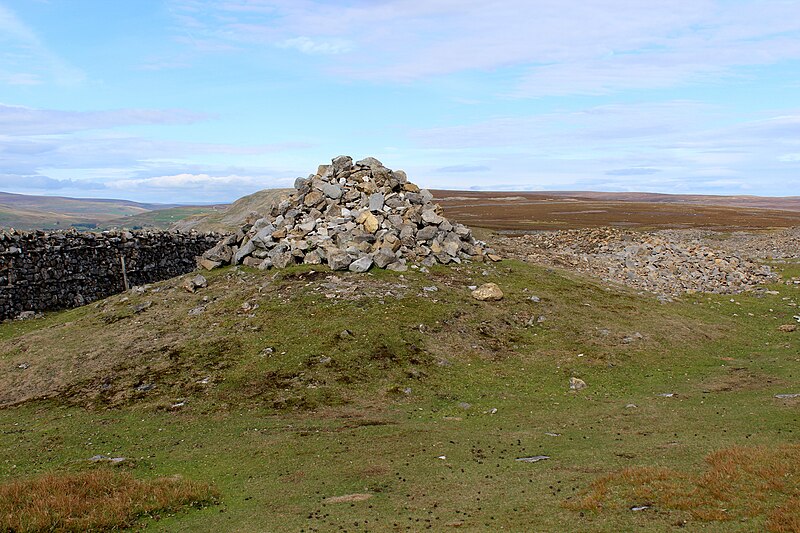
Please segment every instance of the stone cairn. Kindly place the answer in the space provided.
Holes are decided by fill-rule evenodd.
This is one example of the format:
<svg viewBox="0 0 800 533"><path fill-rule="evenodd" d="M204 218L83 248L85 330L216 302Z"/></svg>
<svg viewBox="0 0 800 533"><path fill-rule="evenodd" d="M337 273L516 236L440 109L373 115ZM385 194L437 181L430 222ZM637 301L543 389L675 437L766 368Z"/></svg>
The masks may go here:
<svg viewBox="0 0 800 533"><path fill-rule="evenodd" d="M406 271L409 263L428 266L469 261L500 260L498 256L482 242L474 239L469 228L461 224L449 222L442 214L441 207L432 202L432 194L408 181L404 171L387 169L379 160L370 157L354 163L350 156L340 156L332 160L332 164L319 166L317 173L295 181L295 192L287 199L274 206L268 216L252 221L205 253L198 260L200 267L211 269L227 264L242 264L260 269L283 268L293 264L326 264L333 270L364 272L374 266L396 271Z"/></svg>

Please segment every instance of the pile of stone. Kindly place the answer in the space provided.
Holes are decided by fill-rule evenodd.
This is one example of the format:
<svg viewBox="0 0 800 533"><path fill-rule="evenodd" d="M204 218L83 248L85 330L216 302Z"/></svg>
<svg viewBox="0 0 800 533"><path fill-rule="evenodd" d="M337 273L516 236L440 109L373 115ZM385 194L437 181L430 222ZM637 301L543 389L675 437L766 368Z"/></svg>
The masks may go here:
<svg viewBox="0 0 800 533"><path fill-rule="evenodd" d="M707 243L681 241L666 232L637 232L606 228L597 229L550 231L516 237L500 238L497 244L504 253L529 262L565 267L583 272L610 282L616 282L665 296L676 296L691 292L737 293L753 289L762 284L778 281L770 267L750 260L735 252L726 252L710 247Z"/></svg>
<svg viewBox="0 0 800 533"><path fill-rule="evenodd" d="M373 266L398 271L405 271L410 263L428 266L466 261L500 260L496 254L483 243L474 239L468 227L447 220L430 192L409 182L404 171L387 169L379 160L370 157L354 163L351 157L339 156L329 165L321 165L315 174L296 180L294 193L287 199L274 206L268 216L251 221L234 234L222 240L199 259L200 266L210 269L227 264L242 264L262 269L281 268L294 264L327 264L331 269L364 272Z"/></svg>

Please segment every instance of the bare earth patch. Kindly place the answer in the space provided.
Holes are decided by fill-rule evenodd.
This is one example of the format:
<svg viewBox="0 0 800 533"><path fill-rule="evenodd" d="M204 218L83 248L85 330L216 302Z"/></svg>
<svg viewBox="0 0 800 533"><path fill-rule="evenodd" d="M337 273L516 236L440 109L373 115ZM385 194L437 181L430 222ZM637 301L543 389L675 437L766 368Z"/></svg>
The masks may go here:
<svg viewBox="0 0 800 533"><path fill-rule="evenodd" d="M347 503L364 501L371 498L372 494L358 493L343 495L342 496L330 497L325 500L328 503Z"/></svg>

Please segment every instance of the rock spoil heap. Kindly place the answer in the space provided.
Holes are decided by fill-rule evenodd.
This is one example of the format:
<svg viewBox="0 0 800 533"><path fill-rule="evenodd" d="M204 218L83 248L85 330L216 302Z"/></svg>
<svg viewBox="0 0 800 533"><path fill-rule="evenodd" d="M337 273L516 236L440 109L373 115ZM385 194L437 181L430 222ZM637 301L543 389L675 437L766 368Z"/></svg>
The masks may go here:
<svg viewBox="0 0 800 533"><path fill-rule="evenodd" d="M224 239L200 258L199 262L202 267L210 269L226 264L243 264L264 269L273 267L282 268L292 264L327 264L331 269L363 272L374 266L399 271L407 270L407 263L419 263L426 266L469 260L500 260L485 244L474 239L469 228L461 224L449 222L442 214L440 207L432 202L432 194L408 181L404 171L387 169L379 160L369 157L354 164L351 157L340 156L332 160L332 165L320 165L316 174L296 180L294 195L274 206L267 217L257 219L242 227L239 232Z"/></svg>
<svg viewBox="0 0 800 533"><path fill-rule="evenodd" d="M501 238L497 244L504 253L531 262L559 266L584 272L607 281L616 282L665 296L677 296L691 292L736 293L753 289L758 285L776 281L777 277L768 266L751 261L737 253L720 251L700 242L679 241L667 232L636 232L605 228L588 230L570 230L542 232L531 235Z"/></svg>

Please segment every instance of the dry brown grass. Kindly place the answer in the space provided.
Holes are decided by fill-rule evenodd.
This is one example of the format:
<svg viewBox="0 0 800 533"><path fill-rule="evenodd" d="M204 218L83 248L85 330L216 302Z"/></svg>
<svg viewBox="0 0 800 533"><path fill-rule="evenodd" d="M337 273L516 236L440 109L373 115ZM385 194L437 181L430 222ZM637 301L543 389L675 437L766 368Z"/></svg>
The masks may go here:
<svg viewBox="0 0 800 533"><path fill-rule="evenodd" d="M646 505L665 510L682 511L697 521L723 521L756 518L763 518L768 531L781 533L800 532L800 444L775 447L731 447L712 453L705 458L707 469L702 473L690 474L666 468L632 467L599 478L576 500L567 503L566 507L578 510L613 510L624 511L634 506Z"/></svg>
<svg viewBox="0 0 800 533"><path fill-rule="evenodd" d="M531 231L610 226L656 229L683 228L700 228L725 231L747 229L790 227L800 225L800 213L797 199L763 198L756 202L740 197L713 197L670 195L581 193L555 193L460 191L432 191L449 218L471 226L499 230ZM719 201L724 205L713 205Z"/></svg>
<svg viewBox="0 0 800 533"><path fill-rule="evenodd" d="M186 480L176 476L145 481L134 479L129 473L117 473L104 469L78 473L55 473L27 479L9 481L0 485L0 531L9 531L17 533L46 531L51 532L96 531L129 526L139 517L177 511L185 506L197 506L214 503L218 496L216 489L206 484Z"/></svg>

